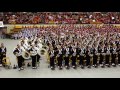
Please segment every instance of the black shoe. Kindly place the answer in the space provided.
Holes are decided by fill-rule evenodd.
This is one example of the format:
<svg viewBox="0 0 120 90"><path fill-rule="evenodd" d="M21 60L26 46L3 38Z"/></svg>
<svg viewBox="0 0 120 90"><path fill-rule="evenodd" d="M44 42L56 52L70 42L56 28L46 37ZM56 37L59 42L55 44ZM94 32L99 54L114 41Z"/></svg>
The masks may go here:
<svg viewBox="0 0 120 90"><path fill-rule="evenodd" d="M109 64L108 67L111 67Z"/></svg>
<svg viewBox="0 0 120 90"><path fill-rule="evenodd" d="M81 66L81 69L84 69L84 66Z"/></svg>
<svg viewBox="0 0 120 90"><path fill-rule="evenodd" d="M96 68L98 68L97 64L95 67Z"/></svg>
<svg viewBox="0 0 120 90"><path fill-rule="evenodd" d="M67 70L71 69L69 68L71 67L66 67Z"/></svg>
<svg viewBox="0 0 120 90"><path fill-rule="evenodd" d="M64 68L60 67L59 70L62 70Z"/></svg>
<svg viewBox="0 0 120 90"><path fill-rule="evenodd" d="M5 67L5 65L1 65L4 67Z"/></svg>
<svg viewBox="0 0 120 90"><path fill-rule="evenodd" d="M17 69L17 68L14 64L13 69Z"/></svg>
<svg viewBox="0 0 120 90"><path fill-rule="evenodd" d="M28 67L32 66L28 63L27 66Z"/></svg>
<svg viewBox="0 0 120 90"><path fill-rule="evenodd" d="M74 68L73 66L73 69L77 69L76 65Z"/></svg>
<svg viewBox="0 0 120 90"><path fill-rule="evenodd" d="M115 67L116 67L116 63L115 65L112 66Z"/></svg>
<svg viewBox="0 0 120 90"><path fill-rule="evenodd" d="M55 68L53 67L51 67L51 70L55 70Z"/></svg>
<svg viewBox="0 0 120 90"><path fill-rule="evenodd" d="M91 66L88 66L88 68L91 68Z"/></svg>
<svg viewBox="0 0 120 90"><path fill-rule="evenodd" d="M25 66L25 63L21 64L24 66Z"/></svg>
<svg viewBox="0 0 120 90"><path fill-rule="evenodd" d="M103 68L105 68L105 65L102 65L104 66L100 66Z"/></svg>

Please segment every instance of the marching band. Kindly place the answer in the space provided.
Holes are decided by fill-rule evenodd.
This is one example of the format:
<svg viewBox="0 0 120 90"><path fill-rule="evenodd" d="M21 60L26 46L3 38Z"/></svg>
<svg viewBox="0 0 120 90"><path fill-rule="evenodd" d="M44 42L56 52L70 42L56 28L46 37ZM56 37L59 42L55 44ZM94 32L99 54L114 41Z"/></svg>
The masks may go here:
<svg viewBox="0 0 120 90"><path fill-rule="evenodd" d="M71 65L75 70L78 67L76 66L81 66L81 68L85 68L83 67L86 66L89 68L92 66L96 68L100 65L102 67L108 66L109 68L112 64L112 66L116 66L118 63L120 66L120 50L119 52L120 44L119 46L120 42L119 40L120 36L115 32L98 32L100 31L93 33L92 29L90 32L88 29L88 32L83 34L83 36L77 35L75 32L71 33L66 33L66 31L62 31L66 34L65 35L61 37L59 34L56 34L56 36L52 36L52 33L50 34L49 35L47 38L48 39L46 43L49 47L49 48L53 48L49 50L50 60L50 66L55 69L56 64L60 70L64 66L70 68ZM55 47L56 46L58 47Z"/></svg>
<svg viewBox="0 0 120 90"><path fill-rule="evenodd" d="M61 28L57 31L51 30L53 29L47 31L43 31L40 33L40 36L36 35L36 33L31 36L23 37L15 49L14 48L13 54L16 56L18 64L19 70L23 70L23 64L26 60L31 59L32 67L34 69L38 68L37 67L37 63L41 62L40 61L41 56L40 53L41 50L43 45L44 45L49 48L46 49L47 53L48 51L49 59L49 65L52 70L53 70L57 67L56 66L61 70L65 66L66 69L70 69L72 67L73 69L77 69L80 66L82 69L86 67L89 68L93 67L92 66L96 68L100 65L103 69L106 65L108 67L112 66L116 67L116 65L120 65L120 34L114 31L109 32L104 29L100 29L104 31L100 31L99 28L97 31L93 29L93 27L90 28L92 29L83 29L83 32L80 27L80 29L79 33L74 30L74 28L68 32L68 31ZM2 61L3 57L6 57L6 46L5 48L4 44L1 44L0 51L0 64L2 64Z"/></svg>

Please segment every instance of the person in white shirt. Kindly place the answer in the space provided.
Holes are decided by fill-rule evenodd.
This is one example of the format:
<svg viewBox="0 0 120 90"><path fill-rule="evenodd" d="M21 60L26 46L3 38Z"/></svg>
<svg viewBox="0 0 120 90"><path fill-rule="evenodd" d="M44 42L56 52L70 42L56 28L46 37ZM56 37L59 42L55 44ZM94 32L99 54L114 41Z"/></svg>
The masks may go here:
<svg viewBox="0 0 120 90"><path fill-rule="evenodd" d="M14 49L13 53L17 58L17 60L19 71L24 69L22 66L24 59L23 61L24 57L23 59L22 54L23 51L20 45L18 44L16 48Z"/></svg>
<svg viewBox="0 0 120 90"><path fill-rule="evenodd" d="M36 65L37 61L37 48L36 50L35 45L32 45L32 46L29 51L30 54L32 59L32 67L33 69L37 69Z"/></svg>

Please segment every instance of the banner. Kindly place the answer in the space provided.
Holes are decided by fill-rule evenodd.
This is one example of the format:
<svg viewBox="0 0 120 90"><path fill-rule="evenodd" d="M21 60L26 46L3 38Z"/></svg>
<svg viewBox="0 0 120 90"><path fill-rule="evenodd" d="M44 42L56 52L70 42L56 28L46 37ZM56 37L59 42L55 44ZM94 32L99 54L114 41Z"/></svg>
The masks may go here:
<svg viewBox="0 0 120 90"><path fill-rule="evenodd" d="M0 27L4 27L3 21L0 21Z"/></svg>

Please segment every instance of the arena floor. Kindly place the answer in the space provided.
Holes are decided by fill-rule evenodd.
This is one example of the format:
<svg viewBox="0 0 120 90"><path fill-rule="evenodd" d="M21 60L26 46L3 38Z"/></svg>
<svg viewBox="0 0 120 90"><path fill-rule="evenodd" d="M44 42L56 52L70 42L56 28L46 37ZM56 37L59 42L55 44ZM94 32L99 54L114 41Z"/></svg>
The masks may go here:
<svg viewBox="0 0 120 90"><path fill-rule="evenodd" d="M34 70L30 67L29 68L25 68L25 70L21 71L16 70L18 69L6 69L2 67L0 67L0 78L120 78L120 66L108 68L93 68L89 69L87 68L83 69L79 68L76 70L75 70L71 68L70 70L66 70L66 69L61 70L55 69L57 70L53 71L48 68L48 64L47 64L44 56L43 55L40 66L38 69ZM3 42L7 48L7 57L9 57L11 61L12 65L17 64L16 61L15 57L12 52L13 52L13 50L19 41L17 40L1 39L0 38L0 43Z"/></svg>

